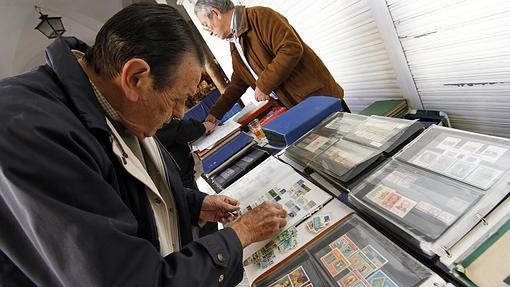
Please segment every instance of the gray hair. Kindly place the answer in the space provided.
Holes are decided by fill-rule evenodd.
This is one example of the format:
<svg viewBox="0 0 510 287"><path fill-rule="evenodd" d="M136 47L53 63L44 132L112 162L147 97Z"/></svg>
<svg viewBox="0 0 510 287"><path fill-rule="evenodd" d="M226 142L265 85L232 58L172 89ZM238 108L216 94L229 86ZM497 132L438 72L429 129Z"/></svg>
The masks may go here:
<svg viewBox="0 0 510 287"><path fill-rule="evenodd" d="M234 3L230 0L197 0L197 1L194 8L194 12L196 15L199 11L203 12L206 17L211 18L212 8L218 9L220 12L224 13L234 8Z"/></svg>

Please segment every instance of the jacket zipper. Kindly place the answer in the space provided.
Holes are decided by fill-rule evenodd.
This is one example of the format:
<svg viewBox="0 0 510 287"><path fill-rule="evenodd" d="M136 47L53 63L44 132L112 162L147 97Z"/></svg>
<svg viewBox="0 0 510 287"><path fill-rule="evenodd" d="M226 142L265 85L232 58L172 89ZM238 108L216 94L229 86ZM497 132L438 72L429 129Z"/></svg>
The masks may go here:
<svg viewBox="0 0 510 287"><path fill-rule="evenodd" d="M177 218L177 223L178 221L178 215L175 204L175 199L172 193L171 186L169 180L167 171L166 166L163 162L164 157L161 150L160 145L161 147L161 142L155 137L153 137L155 147L159 155L158 165L162 172L162 176L168 187L169 195L174 204L173 203L174 214ZM179 225L175 226L175 230L177 233L176 239L179 240L175 243L180 245L180 236ZM179 166L173 157L169 154L170 157L179 169L180 168ZM172 219L168 218L168 222L171 224L171 220Z"/></svg>

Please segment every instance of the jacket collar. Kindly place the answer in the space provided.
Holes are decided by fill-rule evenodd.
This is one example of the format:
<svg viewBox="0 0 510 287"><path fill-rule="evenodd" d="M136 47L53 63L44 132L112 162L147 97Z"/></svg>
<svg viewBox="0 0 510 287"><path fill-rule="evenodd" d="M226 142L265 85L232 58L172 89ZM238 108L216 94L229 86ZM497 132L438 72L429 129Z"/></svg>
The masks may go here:
<svg viewBox="0 0 510 287"><path fill-rule="evenodd" d="M54 72L62 84L67 96L75 107L77 115L87 128L92 129L99 129L111 134L111 133L105 121L105 115L94 93L87 76L77 61L71 50L78 50L85 53L91 48L86 44L74 37L59 37L46 48L45 52L45 56L47 64Z"/></svg>
<svg viewBox="0 0 510 287"><path fill-rule="evenodd" d="M246 19L247 19L247 15L246 8L245 6L235 6L234 15L234 17L236 17L235 21L236 25L235 30L236 35L238 38L243 34L249 30L249 25Z"/></svg>

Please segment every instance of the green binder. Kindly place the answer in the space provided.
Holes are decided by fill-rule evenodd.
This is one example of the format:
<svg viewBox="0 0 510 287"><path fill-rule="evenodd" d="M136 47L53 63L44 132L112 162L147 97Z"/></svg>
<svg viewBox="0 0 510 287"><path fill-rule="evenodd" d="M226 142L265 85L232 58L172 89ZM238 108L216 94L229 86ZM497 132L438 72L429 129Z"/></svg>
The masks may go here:
<svg viewBox="0 0 510 287"><path fill-rule="evenodd" d="M508 253L510 253L510 233L508 232L510 228L510 221L507 221L499 230L485 241L461 262L455 266L455 270L452 270L452 273L467 286L510 286L510 268L504 263L502 267L500 261L508 262ZM488 257L497 252L495 259L491 261Z"/></svg>
<svg viewBox="0 0 510 287"><path fill-rule="evenodd" d="M359 112L359 114L368 116L372 115L376 115L390 117L395 117L399 115L402 115L406 113L408 108L407 103L405 99L395 99L393 100L388 100L376 101L366 108Z"/></svg>

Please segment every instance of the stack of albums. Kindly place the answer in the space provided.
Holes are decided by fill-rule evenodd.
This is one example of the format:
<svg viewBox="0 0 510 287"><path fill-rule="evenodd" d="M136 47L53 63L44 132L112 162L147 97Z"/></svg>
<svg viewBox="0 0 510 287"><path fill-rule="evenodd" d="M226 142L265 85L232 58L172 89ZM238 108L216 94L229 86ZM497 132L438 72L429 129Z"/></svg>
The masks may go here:
<svg viewBox="0 0 510 287"><path fill-rule="evenodd" d="M341 112L333 114L285 150L282 159L295 167L309 168L327 178L343 186L373 164L381 160L384 156L392 153L402 144L423 129L422 125L415 121L376 116L365 116Z"/></svg>
<svg viewBox="0 0 510 287"><path fill-rule="evenodd" d="M210 177L210 181L215 189L220 191L224 189L241 177L244 174L253 168L269 156L266 152L256 148L253 149L237 159L228 165L222 170L218 172Z"/></svg>
<svg viewBox="0 0 510 287"><path fill-rule="evenodd" d="M267 200L280 203L288 212L287 225L282 232L272 239L250 245L243 250L244 267L251 286L291 287L332 286L352 287L371 286L443 286L445 282L433 272L418 262L362 220L354 215L351 209L303 177L286 164L271 156L227 188L221 193L240 200L240 212L244 213Z"/></svg>
<svg viewBox="0 0 510 287"><path fill-rule="evenodd" d="M430 256L439 256L444 265L450 267L466 250L462 239L478 225L482 225L478 241L482 240L499 220L488 220L490 214L508 213L508 205L500 204L510 192L510 140L501 138L436 126L432 126L392 158L376 169L359 184L352 189L349 198L352 203L392 230L417 250Z"/></svg>

